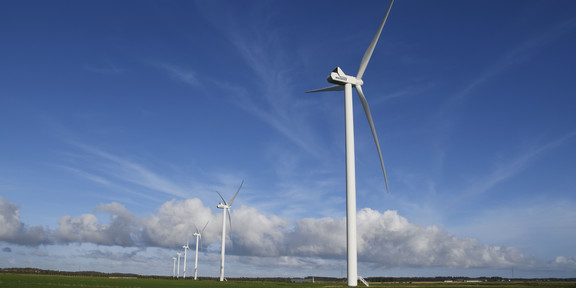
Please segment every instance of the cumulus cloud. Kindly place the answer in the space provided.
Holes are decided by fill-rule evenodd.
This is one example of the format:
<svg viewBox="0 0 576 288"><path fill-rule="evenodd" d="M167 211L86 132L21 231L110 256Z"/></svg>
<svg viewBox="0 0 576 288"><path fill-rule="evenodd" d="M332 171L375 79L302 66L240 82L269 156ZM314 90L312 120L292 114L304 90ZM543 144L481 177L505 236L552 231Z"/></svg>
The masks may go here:
<svg viewBox="0 0 576 288"><path fill-rule="evenodd" d="M358 212L358 246L359 260L379 266L388 266L459 267L457 268L485 267L500 268L521 265L524 261L524 256L517 248L486 245L481 244L475 239L462 239L449 234L436 226L424 227L410 223L394 211L381 212L370 209L363 209ZM261 214L255 209L242 207L235 216L243 223L240 230L233 237L235 254L244 254L258 256L293 256L303 260L310 256L330 259L341 259L346 256L345 219L321 218L310 218L298 220L291 228L288 222L273 216L268 217Z"/></svg>
<svg viewBox="0 0 576 288"><path fill-rule="evenodd" d="M203 235L201 245L207 253L219 252L222 215L220 210L213 211L198 199L172 200L160 206L157 213L138 218L119 203L101 204L94 209L94 213L83 214L76 217L64 216L59 220L57 228L52 232L37 227L29 228L20 222L18 207L0 197L0 240L23 245L45 244L48 233L54 243L89 243L106 246L117 246L140 249L153 246L174 249L184 244L186 240L194 241L193 234L197 227L201 229L205 224L209 223ZM477 268L494 268L517 267L529 262L517 248L481 244L476 239L456 237L435 226L424 227L411 223L395 211L381 212L366 208L357 212L359 261L379 267L415 266L424 267ZM266 215L253 207L242 206L232 210L232 229L227 232L228 253L229 257L239 257L244 261L266 263L266 259L282 259L281 264L286 266L346 259L345 218L306 218L292 222L274 215ZM574 265L574 258L558 257L553 265Z"/></svg>
<svg viewBox="0 0 576 288"><path fill-rule="evenodd" d="M233 224L232 237L234 245L234 253L241 255L266 256L277 256L286 255L286 229L290 223L286 219L282 219L274 215L268 216L264 215L255 208L244 206L233 212Z"/></svg>
<svg viewBox="0 0 576 288"><path fill-rule="evenodd" d="M567 264L571 266L576 267L576 256L572 257L557 256L554 262L554 264L565 265Z"/></svg>
<svg viewBox="0 0 576 288"><path fill-rule="evenodd" d="M457 267L461 268L480 267L509 267L522 264L524 257L517 248L482 245L475 239L462 239L449 234L435 226L425 227L409 223L407 219L398 215L396 211L389 211L381 212L366 208L359 211L357 216L358 230L358 253L360 261L388 267L394 266ZM343 257L346 253L346 223L345 218L340 219L324 218L309 218L297 221L292 232L286 232L286 254L300 257L315 256L334 259Z"/></svg>
<svg viewBox="0 0 576 288"><path fill-rule="evenodd" d="M337 257L346 254L345 223L345 219L335 219L327 218L308 218L297 221L293 231L289 236L290 242L293 246L290 248L291 254L299 256L304 255L309 255L327 257Z"/></svg>
<svg viewBox="0 0 576 288"><path fill-rule="evenodd" d="M19 207L0 196L0 241L25 245L36 245L48 243L47 234L47 230L40 226L28 227L20 221L20 212Z"/></svg>
<svg viewBox="0 0 576 288"><path fill-rule="evenodd" d="M4 239L15 234L19 230L22 225L19 218L19 210L17 206L9 202L5 198L0 198L0 236Z"/></svg>
<svg viewBox="0 0 576 288"><path fill-rule="evenodd" d="M147 218L141 220L143 234L143 238L147 245L163 247L175 247L183 244L183 242L189 239L191 240L197 226L200 230L208 222L215 223L215 217L211 212L210 208L204 206L201 200L196 198L184 200L172 200L163 204L159 209L157 214L151 215ZM214 225L210 225L202 236L203 242L216 240L217 229Z"/></svg>
<svg viewBox="0 0 576 288"><path fill-rule="evenodd" d="M390 266L416 265L421 266L437 266L467 268L474 267L491 267L495 268L510 267L521 264L525 258L517 248L482 245L475 239L464 239L453 236L435 226L423 227L409 223L406 218L399 216L396 211L387 211L383 213L370 209L364 209L358 212L358 230L361 235L358 241L360 260Z"/></svg>
<svg viewBox="0 0 576 288"><path fill-rule="evenodd" d="M134 246L133 236L137 229L135 220L133 214L125 209L123 205L116 203L111 203L96 207L94 211L108 213L111 217L110 223L101 223L95 214L83 214L77 217L65 216L61 217L58 222L59 226L54 232L54 237L61 243L79 242L78 243L86 242L104 245Z"/></svg>

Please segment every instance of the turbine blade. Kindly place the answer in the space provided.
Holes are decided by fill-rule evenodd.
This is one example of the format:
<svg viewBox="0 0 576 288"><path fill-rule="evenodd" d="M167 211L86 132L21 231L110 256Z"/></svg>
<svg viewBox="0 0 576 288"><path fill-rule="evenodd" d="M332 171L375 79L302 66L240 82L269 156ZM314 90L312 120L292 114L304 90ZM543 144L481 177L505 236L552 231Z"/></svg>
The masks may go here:
<svg viewBox="0 0 576 288"><path fill-rule="evenodd" d="M388 193L389 191L387 179L385 168L379 143L374 125L369 107L366 99L361 88L361 86L355 86L357 91L363 107L368 121L370 126L379 156L384 176L385 179L386 189Z"/></svg>
<svg viewBox="0 0 576 288"><path fill-rule="evenodd" d="M228 205L224 198L222 196L218 191L216 191L220 197L223 201L224 204L227 205Z"/></svg>
<svg viewBox="0 0 576 288"><path fill-rule="evenodd" d="M196 225L195 226L195 222L194 225L196 233L199 233L199 231Z"/></svg>
<svg viewBox="0 0 576 288"><path fill-rule="evenodd" d="M229 204L230 207L238 194L244 182L244 181L243 179L236 193L232 199L231 200Z"/></svg>
<svg viewBox="0 0 576 288"><path fill-rule="evenodd" d="M232 231L231 214L231 210L230 208L226 209L228 210L228 214L230 226L229 232L230 242L230 247L231 249L233 245L232 238Z"/></svg>
<svg viewBox="0 0 576 288"><path fill-rule="evenodd" d="M344 86L340 85L336 85L332 86L324 88L314 90L306 91L306 93L326 92L329 91L342 91L344 90Z"/></svg>
<svg viewBox="0 0 576 288"><path fill-rule="evenodd" d="M391 9L394 0L391 0L384 18L380 25L380 26L377 32L365 53L361 61L357 76L356 75L357 80L362 78L374 50L379 38L387 19Z"/></svg>
<svg viewBox="0 0 576 288"><path fill-rule="evenodd" d="M208 220L207 222L199 234L202 234L206 228L209 222Z"/></svg>
<svg viewBox="0 0 576 288"><path fill-rule="evenodd" d="M230 236L232 233L232 229L231 216L231 212L230 208L227 209L229 221L230 227L229 232Z"/></svg>

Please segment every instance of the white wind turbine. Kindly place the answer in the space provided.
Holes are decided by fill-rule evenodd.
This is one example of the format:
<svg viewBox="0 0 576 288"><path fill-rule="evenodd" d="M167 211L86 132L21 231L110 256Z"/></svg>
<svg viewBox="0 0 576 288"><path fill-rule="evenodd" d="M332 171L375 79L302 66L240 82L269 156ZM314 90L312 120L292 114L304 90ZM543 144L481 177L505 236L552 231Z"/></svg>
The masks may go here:
<svg viewBox="0 0 576 288"><path fill-rule="evenodd" d="M337 85L307 92L340 91L344 90L345 98L345 125L346 147L346 189L347 209L346 213L347 221L347 240L348 286L357 286L357 282L359 278L357 272L357 241L356 218L356 196L355 173L354 139L353 122L353 109L352 86L356 88L358 94L370 126L379 156L384 176L387 192L388 190L388 184L380 147L376 132L368 104L361 88L364 82L361 80L389 14L394 0L391 0L386 13L382 21L376 34L372 40L361 61L359 69L356 77L346 75L339 66L333 71L327 79L327 81Z"/></svg>
<svg viewBox="0 0 576 288"><path fill-rule="evenodd" d="M176 260L177 258L175 257L171 258L173 259L173 278L177 277L176 276Z"/></svg>
<svg viewBox="0 0 576 288"><path fill-rule="evenodd" d="M179 278L180 272L180 262L181 252L177 252L177 259L178 257L177 264L177 274L176 278Z"/></svg>
<svg viewBox="0 0 576 288"><path fill-rule="evenodd" d="M185 279L186 275L186 271L187 255L187 250L189 249L188 240L187 241L187 242L185 246L182 246L182 248L183 248L185 252L184 251L184 256L183 273L183 279Z"/></svg>
<svg viewBox="0 0 576 288"><path fill-rule="evenodd" d="M199 239L200 239L202 234L207 226L209 222L207 222L201 231L198 231L198 229L195 224L196 232L193 234L196 238L196 253L195 257L194 276L194 280L197 280L197 275L198 259L198 255Z"/></svg>
<svg viewBox="0 0 576 288"><path fill-rule="evenodd" d="M219 192L217 192L220 197L223 201L224 203L220 202L217 206L217 208L222 209L223 209L222 232L222 240L221 253L220 276L220 281L224 281L224 272L225 250L225 240L226 222L225 220L227 211L230 223L231 226L231 223L230 208L232 204L239 192L242 186L244 181L242 181L241 184L233 198L232 198L228 204L226 201Z"/></svg>

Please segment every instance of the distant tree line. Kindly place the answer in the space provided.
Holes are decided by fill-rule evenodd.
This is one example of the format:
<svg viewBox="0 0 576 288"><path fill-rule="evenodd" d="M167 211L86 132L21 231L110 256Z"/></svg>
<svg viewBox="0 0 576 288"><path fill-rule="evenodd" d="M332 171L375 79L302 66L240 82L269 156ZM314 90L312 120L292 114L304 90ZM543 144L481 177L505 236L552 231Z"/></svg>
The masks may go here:
<svg viewBox="0 0 576 288"><path fill-rule="evenodd" d="M0 273L28 274L47 275L56 275L71 276L94 277L122 278L170 278L172 277L158 276L151 276L141 275L129 273L106 273L94 271L69 271L49 270L34 268L30 268L4 268L0 269Z"/></svg>
<svg viewBox="0 0 576 288"><path fill-rule="evenodd" d="M472 277L438 276L434 277L369 277L365 279L369 282L379 282L383 283L388 282L404 283L417 282L443 282L447 281L456 282L463 282L476 280L484 282L521 281L558 282L576 282L576 278L514 278L492 277ZM83 277L129 278L160 279L175 279L171 276L141 275L130 273L106 273L94 271L66 271L48 270L28 267L26 268L0 268L0 273L25 274L50 275L76 276ZM317 276L309 276L302 278L270 277L256 277L226 278L230 281L247 281L270 282L293 282L294 279L301 279L307 282L345 282L346 278L327 277ZM198 277L199 280L217 280L220 278L214 277ZM192 278L180 279L177 280L192 280Z"/></svg>
<svg viewBox="0 0 576 288"><path fill-rule="evenodd" d="M494 277L472 277L450 276L438 276L434 277L369 277L365 279L369 282L398 282L402 283L419 282L465 282L470 281L491 282L518 281L538 281L561 282L575 282L576 278L507 278L492 276Z"/></svg>

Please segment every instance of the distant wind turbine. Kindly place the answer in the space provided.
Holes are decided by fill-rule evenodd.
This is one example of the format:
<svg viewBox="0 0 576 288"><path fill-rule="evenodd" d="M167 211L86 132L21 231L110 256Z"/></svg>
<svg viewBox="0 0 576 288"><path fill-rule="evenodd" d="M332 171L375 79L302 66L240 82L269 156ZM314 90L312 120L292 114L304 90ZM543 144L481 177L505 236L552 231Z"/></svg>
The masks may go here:
<svg viewBox="0 0 576 288"><path fill-rule="evenodd" d="M177 252L177 259L178 257L177 264L177 274L176 278L179 278L180 272L180 262L181 252Z"/></svg>
<svg viewBox="0 0 576 288"><path fill-rule="evenodd" d="M347 242L348 286L357 286L359 278L357 272L357 249L356 204L355 167L354 144L353 107L352 86L354 86L358 94L368 120L376 146L379 155L387 191L389 191L385 168L379 143L369 107L361 87L364 83L362 79L367 66L389 14L394 0L392 0L382 21L376 34L372 40L361 61L359 69L356 77L346 75L339 66L328 76L327 81L337 85L307 92L341 91L344 90L345 98L345 125L346 147L346 178L347 210L346 214L347 220Z"/></svg>
<svg viewBox="0 0 576 288"><path fill-rule="evenodd" d="M185 252L184 251L184 256L183 273L183 279L187 278L186 277L186 272L187 256L187 250L189 249L188 240L185 246L182 246Z"/></svg>
<svg viewBox="0 0 576 288"><path fill-rule="evenodd" d="M222 232L222 239L221 254L220 277L220 281L224 281L224 268L225 254L225 250L226 220L225 222L226 217L226 213L228 212L228 216L231 227L231 221L230 208L232 204L239 192L242 186L244 181L242 181L236 193L230 201L228 204L226 201L219 192L217 192L221 199L222 199L223 203L222 202L217 205L217 208L222 209L223 209Z"/></svg>
<svg viewBox="0 0 576 288"><path fill-rule="evenodd" d="M176 259L178 258L174 257L173 258L173 278L177 277L176 276Z"/></svg>
<svg viewBox="0 0 576 288"><path fill-rule="evenodd" d="M200 239L202 234L207 226L209 222L208 221L200 232L194 223L196 230L197 231L193 234L196 238L196 252L195 259L194 276L194 280L197 280L197 275L198 259L198 255L199 239Z"/></svg>

